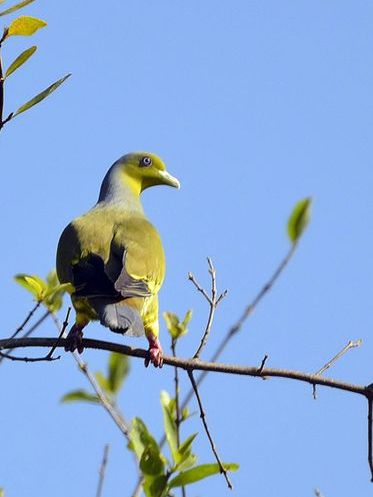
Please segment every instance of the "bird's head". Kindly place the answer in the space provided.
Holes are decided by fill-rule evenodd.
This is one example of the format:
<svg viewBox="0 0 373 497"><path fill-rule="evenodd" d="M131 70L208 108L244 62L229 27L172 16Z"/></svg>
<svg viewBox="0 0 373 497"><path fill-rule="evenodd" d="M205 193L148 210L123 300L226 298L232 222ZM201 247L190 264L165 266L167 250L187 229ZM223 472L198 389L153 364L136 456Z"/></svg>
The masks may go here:
<svg viewBox="0 0 373 497"><path fill-rule="evenodd" d="M139 193L149 187L157 185L168 185L176 188L180 188L180 184L178 180L166 171L166 167L163 161L155 154L144 152L138 152L125 155L117 161L116 166L119 170L121 180L131 187L132 191Z"/></svg>

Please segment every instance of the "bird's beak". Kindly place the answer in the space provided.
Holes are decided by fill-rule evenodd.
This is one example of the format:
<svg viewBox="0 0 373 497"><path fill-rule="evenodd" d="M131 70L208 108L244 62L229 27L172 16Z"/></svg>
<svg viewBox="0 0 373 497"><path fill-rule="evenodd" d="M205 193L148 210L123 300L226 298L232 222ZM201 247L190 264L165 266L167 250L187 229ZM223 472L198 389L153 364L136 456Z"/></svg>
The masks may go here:
<svg viewBox="0 0 373 497"><path fill-rule="evenodd" d="M161 179L163 184L168 185L174 187L178 189L180 188L180 183L177 178L176 178L171 175L166 171L159 171L159 175Z"/></svg>

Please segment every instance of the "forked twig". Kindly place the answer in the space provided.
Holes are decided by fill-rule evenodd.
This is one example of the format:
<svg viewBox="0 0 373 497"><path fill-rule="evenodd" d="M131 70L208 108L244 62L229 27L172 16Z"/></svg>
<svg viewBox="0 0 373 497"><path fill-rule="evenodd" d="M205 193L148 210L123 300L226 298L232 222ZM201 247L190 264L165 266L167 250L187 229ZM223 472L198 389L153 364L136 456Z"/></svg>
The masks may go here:
<svg viewBox="0 0 373 497"><path fill-rule="evenodd" d="M196 280L191 272L188 276L199 292L201 292L209 304L210 308L206 326L200 343L193 357L194 359L198 359L204 347L206 346L213 322L215 313L217 307L221 301L226 295L228 291L225 291L218 296L217 295L216 274L216 270L211 259L212 258L207 258L209 268L209 272L211 277L211 297L207 293Z"/></svg>
<svg viewBox="0 0 373 497"><path fill-rule="evenodd" d="M200 412L200 417L202 421L205 431L210 443L212 451L214 455L219 466L220 472L224 477L226 481L229 488L233 489L232 483L228 475L227 471L224 467L217 452L217 450L206 421L206 416L200 395L198 389L198 387L195 381L192 370L187 370L187 372L191 382L198 404Z"/></svg>

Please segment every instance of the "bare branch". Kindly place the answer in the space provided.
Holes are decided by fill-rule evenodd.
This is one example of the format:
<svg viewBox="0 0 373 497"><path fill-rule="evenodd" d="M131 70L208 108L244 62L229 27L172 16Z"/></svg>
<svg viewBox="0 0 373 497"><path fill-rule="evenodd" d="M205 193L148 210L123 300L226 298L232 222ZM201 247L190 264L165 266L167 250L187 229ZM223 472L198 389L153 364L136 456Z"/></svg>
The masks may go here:
<svg viewBox="0 0 373 497"><path fill-rule="evenodd" d="M99 471L99 480L96 495L96 497L101 497L102 495L103 486L106 473L106 469L108 461L108 457L110 446L109 444L105 444L104 451L101 465Z"/></svg>
<svg viewBox="0 0 373 497"><path fill-rule="evenodd" d="M214 354L210 357L210 362L214 363L220 356L230 341L241 329L246 319L250 316L261 301L277 281L288 264L294 255L298 245L296 243L291 245L290 249L284 258L280 263L270 278L257 294L249 305L245 309L243 313L236 323L230 328L218 346ZM193 389L190 389L181 403L181 409L183 409L189 402L193 395ZM208 371L203 371L196 380L197 386L199 386L204 380L208 373ZM165 443L165 437L163 437L161 442Z"/></svg>
<svg viewBox="0 0 373 497"><path fill-rule="evenodd" d="M206 416L200 395L198 389L197 385L194 378L193 373L190 369L187 372L191 382L198 404L200 412L200 417L202 421L205 431L210 443L212 451L215 457L220 469L220 473L223 474L228 486L228 488L233 489L233 486L231 481L226 470L223 465L218 454L215 443L213 439L206 421Z"/></svg>

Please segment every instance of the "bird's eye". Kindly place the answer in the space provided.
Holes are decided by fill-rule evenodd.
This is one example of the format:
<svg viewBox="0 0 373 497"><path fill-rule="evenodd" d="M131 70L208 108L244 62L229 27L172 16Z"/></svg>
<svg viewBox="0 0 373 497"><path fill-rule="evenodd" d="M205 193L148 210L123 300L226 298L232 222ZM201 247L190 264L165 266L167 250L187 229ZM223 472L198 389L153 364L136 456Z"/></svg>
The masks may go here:
<svg viewBox="0 0 373 497"><path fill-rule="evenodd" d="M140 163L139 162L140 167L147 167L151 166L152 162L152 161L151 157L147 156L145 156L141 158Z"/></svg>

